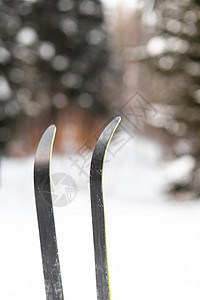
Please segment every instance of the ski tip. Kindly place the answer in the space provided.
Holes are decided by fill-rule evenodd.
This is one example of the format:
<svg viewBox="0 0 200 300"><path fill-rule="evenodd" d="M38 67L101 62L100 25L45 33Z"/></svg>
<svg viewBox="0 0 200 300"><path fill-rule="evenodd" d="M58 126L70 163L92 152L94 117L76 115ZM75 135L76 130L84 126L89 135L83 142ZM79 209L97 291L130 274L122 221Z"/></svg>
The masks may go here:
<svg viewBox="0 0 200 300"><path fill-rule="evenodd" d="M36 153L35 158L35 163L38 162L44 163L48 162L49 158L51 157L53 145L54 140L56 132L56 126L54 125L50 125L45 131L42 136L39 142Z"/></svg>
<svg viewBox="0 0 200 300"><path fill-rule="evenodd" d="M51 145L52 141L53 142L55 135L56 131L56 127L53 123L53 125L50 125L44 132L40 140L38 147L38 149L40 145L44 143L44 144L48 144L49 141Z"/></svg>
<svg viewBox="0 0 200 300"><path fill-rule="evenodd" d="M50 125L47 129L46 129L44 133L48 131L51 131L55 133L56 129L56 128L55 124Z"/></svg>
<svg viewBox="0 0 200 300"><path fill-rule="evenodd" d="M115 121L117 123L117 127L121 121L121 116L116 116L118 117L115 117L113 121Z"/></svg>
<svg viewBox="0 0 200 300"><path fill-rule="evenodd" d="M108 124L107 129L109 126L112 130L112 131L111 138L112 136L119 125L121 121L121 116L118 116L116 117Z"/></svg>
<svg viewBox="0 0 200 300"><path fill-rule="evenodd" d="M43 137L48 136L52 136L50 135L54 136L56 131L56 126L53 124L49 126L44 132L41 138L42 141Z"/></svg>
<svg viewBox="0 0 200 300"><path fill-rule="evenodd" d="M117 118L116 116L114 120L119 121L117 122L121 122L121 116L117 116Z"/></svg>

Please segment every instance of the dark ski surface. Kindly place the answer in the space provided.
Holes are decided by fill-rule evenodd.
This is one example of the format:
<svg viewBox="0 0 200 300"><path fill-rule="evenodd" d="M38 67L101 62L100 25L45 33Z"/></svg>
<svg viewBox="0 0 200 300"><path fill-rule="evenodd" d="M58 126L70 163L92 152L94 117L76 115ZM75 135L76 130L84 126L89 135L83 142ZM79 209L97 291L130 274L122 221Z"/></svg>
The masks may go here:
<svg viewBox="0 0 200 300"><path fill-rule="evenodd" d="M104 210L103 189L103 170L106 153L110 142L113 135L121 120L121 117L117 117L112 121L111 121L101 134L98 140L93 153L90 170L90 187L91 205L92 213L93 235L95 258L96 277L97 295L97 300L110 300L111 298L109 282L109 277L107 255L106 237L105 220Z"/></svg>
<svg viewBox="0 0 200 300"><path fill-rule="evenodd" d="M34 179L35 195L37 214L40 238L41 249L43 266L43 270L45 283L46 297L47 300L64 300L61 278L60 266L59 261L56 235L53 209L51 193L50 174L50 167L53 144L56 130L56 126L52 125L45 131L39 143L36 154L35 158L34 171Z"/></svg>

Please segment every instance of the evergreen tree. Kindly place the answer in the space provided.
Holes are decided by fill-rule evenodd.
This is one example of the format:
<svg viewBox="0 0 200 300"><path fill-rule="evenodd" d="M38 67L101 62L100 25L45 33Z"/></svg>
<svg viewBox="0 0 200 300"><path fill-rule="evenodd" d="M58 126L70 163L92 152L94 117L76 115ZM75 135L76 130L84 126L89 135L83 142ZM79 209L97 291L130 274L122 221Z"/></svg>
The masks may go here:
<svg viewBox="0 0 200 300"><path fill-rule="evenodd" d="M101 99L102 72L105 71L108 58L102 8L100 0L45 0L19 1L7 0L0 2L0 141L6 142L9 137L8 129L15 135L17 123L22 127L27 118L37 119L41 123L55 116L58 110L74 102L84 108L99 109L103 107Z"/></svg>
<svg viewBox="0 0 200 300"><path fill-rule="evenodd" d="M200 194L200 93L200 5L199 1L180 0L174 0L160 1L158 0L153 2L153 9L146 11L143 20L149 13L149 19L154 20L156 28L156 34L150 38L144 50L138 60L145 60L156 72L160 77L167 78L166 83L162 91L159 110L164 113L165 118L159 122L159 128L166 134L171 137L171 146L177 156L188 154L193 156L196 165L193 173L187 182L181 182L174 184L173 190L190 190ZM160 85L159 79L156 83L157 87Z"/></svg>

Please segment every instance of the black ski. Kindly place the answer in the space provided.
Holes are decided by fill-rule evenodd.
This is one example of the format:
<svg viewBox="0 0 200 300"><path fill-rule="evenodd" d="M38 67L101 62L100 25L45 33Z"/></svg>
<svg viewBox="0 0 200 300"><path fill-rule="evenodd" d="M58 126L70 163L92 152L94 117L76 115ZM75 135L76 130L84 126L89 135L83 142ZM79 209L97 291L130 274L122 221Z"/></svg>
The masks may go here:
<svg viewBox="0 0 200 300"><path fill-rule="evenodd" d="M57 245L56 233L55 228L53 208L51 194L50 171L50 167L53 144L56 130L56 126L52 125L45 131L39 143L36 154L35 158L34 171L34 179L35 195L37 214L39 230L41 249L43 266L43 270L45 283L46 297L47 300L64 300L61 278L60 266L59 261Z"/></svg>
<svg viewBox="0 0 200 300"><path fill-rule="evenodd" d="M121 120L121 117L117 117L112 121L111 121L101 134L98 140L93 153L90 170L90 187L91 205L92 213L93 235L95 258L96 277L97 295L97 300L110 300L111 296L109 282L109 277L107 255L106 237L105 222L104 205L103 190L103 170L106 153L110 142L113 135Z"/></svg>

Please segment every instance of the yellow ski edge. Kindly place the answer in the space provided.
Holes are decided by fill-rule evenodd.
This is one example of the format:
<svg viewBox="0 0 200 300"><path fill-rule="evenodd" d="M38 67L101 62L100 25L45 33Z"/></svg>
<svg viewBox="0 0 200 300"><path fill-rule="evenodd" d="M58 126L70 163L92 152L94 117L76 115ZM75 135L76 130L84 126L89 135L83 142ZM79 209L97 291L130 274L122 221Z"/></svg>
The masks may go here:
<svg viewBox="0 0 200 300"><path fill-rule="evenodd" d="M51 186L51 167L52 155L54 142L56 133L56 126L54 125L50 125L53 126L54 126L54 130L51 143L50 155L49 160L49 176L50 186L50 190L52 193Z"/></svg>
<svg viewBox="0 0 200 300"><path fill-rule="evenodd" d="M108 141L104 155L103 161L102 172L102 188L103 202L103 206L104 204L104 199L103 182L103 175L105 160L108 148L112 138L115 132L121 121L121 117L119 117L119 119L112 132ZM109 273L108 256L107 246L106 229L106 223L105 225L105 230L106 246L107 262L108 276L109 292L110 296L110 300L111 300L111 295L110 280ZM105 219L105 208L104 210L104 221Z"/></svg>

